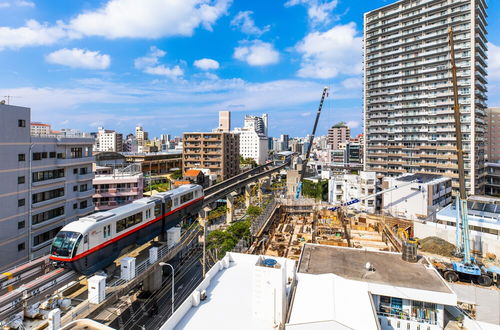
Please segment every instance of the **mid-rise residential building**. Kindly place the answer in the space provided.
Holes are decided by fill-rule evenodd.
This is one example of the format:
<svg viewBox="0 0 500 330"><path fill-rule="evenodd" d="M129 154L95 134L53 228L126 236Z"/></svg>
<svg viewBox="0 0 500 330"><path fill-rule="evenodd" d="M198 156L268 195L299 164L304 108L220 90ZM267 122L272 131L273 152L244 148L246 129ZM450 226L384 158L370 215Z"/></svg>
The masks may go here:
<svg viewBox="0 0 500 330"><path fill-rule="evenodd" d="M216 174L219 181L227 179L239 173L240 138L239 134L220 132L191 132L183 134L183 143L182 166L184 173L190 169L200 169L205 168L210 170L210 174Z"/></svg>
<svg viewBox="0 0 500 330"><path fill-rule="evenodd" d="M41 123L37 122L33 122L30 124L31 134L33 136L47 135L51 134L51 125L49 124Z"/></svg>
<svg viewBox="0 0 500 330"><path fill-rule="evenodd" d="M288 151L289 149L289 135L287 134L281 134L279 140L279 151Z"/></svg>
<svg viewBox="0 0 500 330"><path fill-rule="evenodd" d="M219 111L219 126L217 129L217 131L224 132L230 132L231 128L231 112L229 111Z"/></svg>
<svg viewBox="0 0 500 330"><path fill-rule="evenodd" d="M148 139L148 132L144 131L143 127L141 126L136 126L136 133L135 135L138 147L139 146L143 146Z"/></svg>
<svg viewBox="0 0 500 330"><path fill-rule="evenodd" d="M113 130L109 130L102 128L104 127L99 127L96 135L96 139L94 147L94 151L106 151L123 152L123 135Z"/></svg>
<svg viewBox="0 0 500 330"><path fill-rule="evenodd" d="M93 139L67 136L31 136L30 127L30 108L0 104L0 183L0 222L2 230L0 232L0 271L7 269L47 253L53 238L65 224L94 211L92 181L93 177L92 166L93 161L92 152Z"/></svg>
<svg viewBox="0 0 500 330"><path fill-rule="evenodd" d="M123 143L123 152L134 152L132 153L138 152L138 144L135 135L129 133Z"/></svg>
<svg viewBox="0 0 500 330"><path fill-rule="evenodd" d="M350 137L350 129L344 122L340 122L333 126L328 130L328 144L330 148L336 150L336 149L340 149L340 144L349 141Z"/></svg>
<svg viewBox="0 0 500 330"><path fill-rule="evenodd" d="M361 171L359 175L351 174L333 175L335 176L330 177L328 184L328 202L333 205L344 203L356 199L361 199L359 203L353 204L349 207L361 212L375 213L377 206L376 197L367 198L368 196L373 194L377 191L376 188L377 180L375 172L369 172Z"/></svg>
<svg viewBox="0 0 500 330"><path fill-rule="evenodd" d="M500 197L500 163L496 162L498 163L487 163L485 164L486 168L486 173L485 194L487 195Z"/></svg>
<svg viewBox="0 0 500 330"><path fill-rule="evenodd" d="M452 183L451 178L432 174L404 174L398 177L385 177L382 182L382 189L387 189L397 187L399 188L381 195L382 201L381 208L384 213L393 216L413 220L430 220L436 218L436 212L451 203L452 197Z"/></svg>
<svg viewBox="0 0 500 330"><path fill-rule="evenodd" d="M176 170L180 170L182 167L182 151L173 150L165 152L137 153L121 153L125 157L125 161L127 165L135 164L140 165L145 179L145 185L151 184L167 182L169 174Z"/></svg>
<svg viewBox="0 0 500 330"><path fill-rule="evenodd" d="M132 164L124 168L113 169L112 167L106 167L100 166L96 167L96 175L92 182L95 193L93 197L95 208L98 211L111 209L115 207L130 203L135 200L143 197L144 180L140 165L136 164Z"/></svg>
<svg viewBox="0 0 500 330"><path fill-rule="evenodd" d="M486 118L487 134L486 138L487 144L487 158L488 162L493 163L500 162L500 108L487 108L486 113L487 117Z"/></svg>
<svg viewBox="0 0 500 330"><path fill-rule="evenodd" d="M484 192L484 171L485 153L487 72L486 5L485 0L461 0L453 1L431 0L423 1L401 0L366 13L364 17L364 104L365 170L373 171L388 176L395 176L404 173L428 173L452 177L454 187L458 187L458 173L455 149L454 103L451 76L448 28L453 28L456 65L465 157L466 186L471 194Z"/></svg>
<svg viewBox="0 0 500 330"><path fill-rule="evenodd" d="M252 158L259 165L264 164L268 158L268 137L264 134L267 130L267 114L266 117L246 116L244 122L244 128L235 128L234 133L239 135L240 147L240 155L244 158Z"/></svg>

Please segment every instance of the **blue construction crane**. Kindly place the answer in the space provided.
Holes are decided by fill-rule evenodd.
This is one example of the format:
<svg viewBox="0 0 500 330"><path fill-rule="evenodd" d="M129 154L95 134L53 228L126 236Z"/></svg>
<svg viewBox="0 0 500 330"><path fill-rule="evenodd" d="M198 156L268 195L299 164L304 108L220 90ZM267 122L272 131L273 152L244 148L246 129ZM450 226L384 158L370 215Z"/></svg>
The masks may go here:
<svg viewBox="0 0 500 330"><path fill-rule="evenodd" d="M297 187L295 199L299 199L301 195L303 181L307 167L307 163L308 163L312 146L316 131L321 112L325 98L328 97L328 93L329 87L324 87L322 95L319 106L317 112L313 128L312 134L309 139L309 143L304 162L302 164L302 169Z"/></svg>

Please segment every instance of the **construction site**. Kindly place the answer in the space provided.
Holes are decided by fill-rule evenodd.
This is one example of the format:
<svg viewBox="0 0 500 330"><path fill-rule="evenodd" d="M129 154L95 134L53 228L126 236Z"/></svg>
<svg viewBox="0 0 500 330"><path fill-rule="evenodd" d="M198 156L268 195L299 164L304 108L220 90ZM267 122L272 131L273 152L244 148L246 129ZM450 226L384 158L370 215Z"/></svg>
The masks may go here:
<svg viewBox="0 0 500 330"><path fill-rule="evenodd" d="M252 253L293 259L298 260L304 243L312 243L335 246L361 248L373 251L401 251L401 241L411 233L412 229L411 223L405 220L372 215L343 214L342 211L331 211L325 208L320 204L311 199L301 199L300 201L280 200L278 210L270 220L260 237L256 240L257 244L252 251Z"/></svg>

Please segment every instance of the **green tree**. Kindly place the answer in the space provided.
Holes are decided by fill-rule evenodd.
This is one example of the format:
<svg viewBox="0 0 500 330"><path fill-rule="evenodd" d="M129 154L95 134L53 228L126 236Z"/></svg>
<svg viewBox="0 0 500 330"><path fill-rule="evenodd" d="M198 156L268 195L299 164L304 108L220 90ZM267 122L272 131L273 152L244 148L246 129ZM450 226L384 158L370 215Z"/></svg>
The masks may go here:
<svg viewBox="0 0 500 330"><path fill-rule="evenodd" d="M239 240L242 238L249 238L250 236L250 230L251 222L248 220L244 221L242 221L234 223L228 227L227 231L235 238Z"/></svg>
<svg viewBox="0 0 500 330"><path fill-rule="evenodd" d="M257 217L262 213L262 209L259 207L254 205L250 205L247 209L246 214L252 219Z"/></svg>
<svg viewBox="0 0 500 330"><path fill-rule="evenodd" d="M211 249L215 249L219 250L221 256L224 256L226 252L231 251L235 247L237 243L237 239L228 231L215 230L210 232L207 238L207 248Z"/></svg>
<svg viewBox="0 0 500 330"><path fill-rule="evenodd" d="M171 178L175 180L177 180L181 178L182 178L182 172L180 169L175 171L171 174Z"/></svg>

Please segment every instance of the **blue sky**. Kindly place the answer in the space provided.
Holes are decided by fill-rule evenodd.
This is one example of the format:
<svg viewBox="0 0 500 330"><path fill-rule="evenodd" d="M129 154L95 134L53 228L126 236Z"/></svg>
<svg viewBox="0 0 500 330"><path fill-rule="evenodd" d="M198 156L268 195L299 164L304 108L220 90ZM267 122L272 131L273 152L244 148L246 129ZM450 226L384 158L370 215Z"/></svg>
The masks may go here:
<svg viewBox="0 0 500 330"><path fill-rule="evenodd" d="M355 134L362 131L362 75L362 13L393 2L384 0L359 1L337 0L122 0L78 1L56 0L0 0L0 96L12 95L11 104L32 107L32 120L51 123L54 129L70 127L93 132L99 125L125 133L133 132L135 125L142 124L153 136L164 133L178 135L185 131L204 131L217 127L217 111L232 110L233 126L241 126L245 114L269 113L271 136L285 133L295 136L303 136L310 132L323 86L331 86L331 97L326 101L318 132L323 135L329 126L339 121L348 122ZM496 83L500 74L500 9L500 1L489 1L489 6L490 106L500 105L499 88Z"/></svg>

